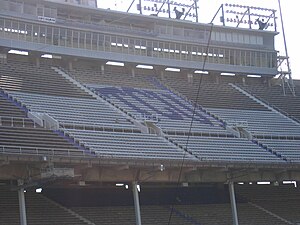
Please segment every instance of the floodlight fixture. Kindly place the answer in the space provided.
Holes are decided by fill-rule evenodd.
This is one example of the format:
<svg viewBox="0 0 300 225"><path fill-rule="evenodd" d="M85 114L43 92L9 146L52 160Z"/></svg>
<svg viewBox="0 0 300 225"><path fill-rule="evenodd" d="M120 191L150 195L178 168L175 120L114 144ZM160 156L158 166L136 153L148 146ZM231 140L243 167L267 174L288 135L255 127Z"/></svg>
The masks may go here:
<svg viewBox="0 0 300 225"><path fill-rule="evenodd" d="M108 65L117 66L124 67L124 63L120 62L109 61L105 64Z"/></svg>
<svg viewBox="0 0 300 225"><path fill-rule="evenodd" d="M136 68L145 69L152 70L153 68L153 66L149 65L140 65L142 64L138 65L137 64Z"/></svg>
<svg viewBox="0 0 300 225"><path fill-rule="evenodd" d="M42 188L38 188L34 191L37 193L42 193L43 189Z"/></svg>
<svg viewBox="0 0 300 225"><path fill-rule="evenodd" d="M7 52L10 54L24 55L28 56L29 53L26 51L12 49Z"/></svg>
<svg viewBox="0 0 300 225"><path fill-rule="evenodd" d="M178 68L173 68L169 67L164 70L166 71L175 72L179 72L182 71Z"/></svg>

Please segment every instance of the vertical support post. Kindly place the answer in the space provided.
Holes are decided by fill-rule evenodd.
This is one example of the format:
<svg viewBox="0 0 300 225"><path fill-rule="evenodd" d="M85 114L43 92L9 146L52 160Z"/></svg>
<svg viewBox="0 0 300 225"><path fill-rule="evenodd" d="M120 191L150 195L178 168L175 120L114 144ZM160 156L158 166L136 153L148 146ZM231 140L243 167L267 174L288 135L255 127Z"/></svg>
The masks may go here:
<svg viewBox="0 0 300 225"><path fill-rule="evenodd" d="M252 29L252 23L251 18L250 7L248 7L248 17L249 29Z"/></svg>
<svg viewBox="0 0 300 225"><path fill-rule="evenodd" d="M168 13L170 19L171 17L171 13L170 0L168 0Z"/></svg>
<svg viewBox="0 0 300 225"><path fill-rule="evenodd" d="M39 69L40 65L40 59L38 55L35 59L36 68L37 66Z"/></svg>
<svg viewBox="0 0 300 225"><path fill-rule="evenodd" d="M26 208L24 192L24 188L20 188L18 191L19 206L20 218L20 224L23 225L27 225L26 212Z"/></svg>
<svg viewBox="0 0 300 225"><path fill-rule="evenodd" d="M199 0L194 0L195 11L196 17L196 22L198 23L199 22L198 13L198 6L197 1Z"/></svg>
<svg viewBox="0 0 300 225"><path fill-rule="evenodd" d="M232 213L233 221L233 225L238 225L238 218L237 211L236 202L235 195L234 186L234 182L230 181L228 185L229 187L230 198L231 204Z"/></svg>
<svg viewBox="0 0 300 225"><path fill-rule="evenodd" d="M223 26L225 26L225 16L224 9L224 5L223 4L221 5L222 9L222 18Z"/></svg>
<svg viewBox="0 0 300 225"><path fill-rule="evenodd" d="M72 71L73 69L73 61L70 59L68 62L68 67L69 71Z"/></svg>
<svg viewBox="0 0 300 225"><path fill-rule="evenodd" d="M294 97L295 95L295 89L291 73L291 70L290 65L288 52L287 48L285 32L283 22L283 18L281 6L280 0L278 0L278 2L280 14L282 28L282 32L284 41L285 53L287 66L289 79L288 81L289 81L291 91L293 95Z"/></svg>
<svg viewBox="0 0 300 225"><path fill-rule="evenodd" d="M135 77L135 68L131 68L131 73L132 77Z"/></svg>
<svg viewBox="0 0 300 225"><path fill-rule="evenodd" d="M135 209L136 225L141 225L141 216L140 209L139 198L137 186L137 182L133 182L133 188L132 186L133 190L134 204Z"/></svg>
<svg viewBox="0 0 300 225"><path fill-rule="evenodd" d="M104 75L105 73L105 69L104 65L101 65L101 74Z"/></svg>
<svg viewBox="0 0 300 225"><path fill-rule="evenodd" d="M140 14L142 14L142 0L139 0L140 10Z"/></svg>

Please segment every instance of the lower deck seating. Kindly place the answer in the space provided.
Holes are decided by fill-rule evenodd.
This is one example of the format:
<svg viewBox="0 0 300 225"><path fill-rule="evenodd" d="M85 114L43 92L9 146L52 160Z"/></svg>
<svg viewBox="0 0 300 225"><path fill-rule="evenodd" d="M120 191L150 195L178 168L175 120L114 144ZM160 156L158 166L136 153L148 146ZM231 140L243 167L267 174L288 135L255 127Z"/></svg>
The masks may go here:
<svg viewBox="0 0 300 225"><path fill-rule="evenodd" d="M169 220L171 225L227 225L232 224L232 214L227 187L216 187L204 183L203 187L167 188L168 187L147 188L141 187L140 198L141 216L142 224L149 225L155 224L160 225L168 224ZM131 191L124 189L110 187L105 189L71 189L73 190L62 189L46 190L45 194L51 198L55 199L82 216L97 224L108 224L112 225L123 224L128 225L135 224L135 211ZM237 195L237 207L239 224L248 225L281 225L290 224L281 220L275 215L270 214L249 202L242 200ZM70 196L74 196L75 192L77 197L70 199ZM176 196L176 204L174 201Z"/></svg>
<svg viewBox="0 0 300 225"><path fill-rule="evenodd" d="M87 224L81 220L62 208L57 205L40 194L35 193L31 191L26 191L25 196L26 210L27 224L32 225L70 225L82 225ZM16 225L20 224L19 206L18 195L17 191L12 191L6 186L4 187L0 187L0 225Z"/></svg>
<svg viewBox="0 0 300 225"><path fill-rule="evenodd" d="M300 203L299 205L300 197L300 191L299 187L296 188L292 185L282 185L278 186L266 185L241 185L236 188L237 195L241 196L252 202L277 215L296 224L300 223Z"/></svg>

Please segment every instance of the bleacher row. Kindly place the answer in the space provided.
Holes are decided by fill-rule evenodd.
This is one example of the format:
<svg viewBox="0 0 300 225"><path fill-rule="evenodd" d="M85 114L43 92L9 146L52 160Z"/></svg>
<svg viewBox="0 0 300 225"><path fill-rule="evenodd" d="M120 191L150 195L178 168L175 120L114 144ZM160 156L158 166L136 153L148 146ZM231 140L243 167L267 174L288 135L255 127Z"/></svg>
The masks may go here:
<svg viewBox="0 0 300 225"><path fill-rule="evenodd" d="M119 190L115 188L103 189L75 189L71 190L62 188L46 189L42 193L35 193L34 190L29 188L25 194L27 207L26 211L28 223L33 225L37 224L41 225L54 224L60 225L65 224L103 224L107 225L126 224L130 225L135 223L134 207L132 201L130 201L130 191L126 190ZM179 190L167 188L142 189L141 194L141 212L142 224L150 225L153 224L167 224L172 210L172 214L170 224L177 225L209 225L232 224L231 209L227 195L223 193L226 188L219 190L220 188L206 186L186 189L182 188ZM237 185L236 188L239 224L248 225L273 225L296 224L300 221L299 202L300 195L299 189L291 185L282 185L278 186L266 185ZM17 192L9 189L9 186L0 186L0 225L15 224L19 224ZM174 204L174 201L174 190L178 194ZM221 199L219 195L223 196ZM109 198L111 202L107 201Z"/></svg>
<svg viewBox="0 0 300 225"><path fill-rule="evenodd" d="M102 98L96 99L64 78L47 65L43 65L38 68L30 63L14 61L6 63L0 65L1 108L0 113L3 135L0 142L2 151L6 153L11 149L18 149L11 151L27 153L33 152L34 145L41 152L46 151L53 154L65 152L69 155L73 152L81 154L85 149L95 153L100 157L121 158L141 158L158 161L165 160L179 160L187 153L187 160L193 160L231 162L276 163L299 162L299 155L297 151L300 140L300 125L296 122L259 104L241 93L226 83L214 83L204 77L197 108L187 98L195 100L196 85L199 78L195 77L192 86L188 85L182 76L174 75L167 75L161 78L147 74L131 77L131 75L110 73L109 76L84 67L66 72ZM38 113L46 113L56 120L65 134L60 136L53 132L34 125L30 128L25 125L27 111ZM226 129L226 123L230 120L247 121L249 131L257 141L252 141L245 138L237 138ZM141 116L149 117L154 116L157 120L154 124L164 132L164 137L142 133L139 127L134 124L134 120L139 120ZM49 142L39 143L43 138L34 135L38 132L51 134ZM6 116L23 118L19 123L8 122L13 119L5 119ZM55 142L52 136L62 140L63 144L52 145L51 141ZM11 131L9 137L3 134ZM125 81L122 87L121 79ZM193 137L188 138L187 134Z"/></svg>

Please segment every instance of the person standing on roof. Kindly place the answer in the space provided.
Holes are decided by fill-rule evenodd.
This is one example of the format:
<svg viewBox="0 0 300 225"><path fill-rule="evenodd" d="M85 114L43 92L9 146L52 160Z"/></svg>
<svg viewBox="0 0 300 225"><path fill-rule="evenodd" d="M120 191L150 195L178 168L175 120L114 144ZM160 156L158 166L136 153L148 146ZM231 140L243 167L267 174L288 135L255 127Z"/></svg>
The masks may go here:
<svg viewBox="0 0 300 225"><path fill-rule="evenodd" d="M256 20L257 21L259 26L259 30L264 30L266 28L267 22L264 22L264 19L260 20L258 17Z"/></svg>
<svg viewBox="0 0 300 225"><path fill-rule="evenodd" d="M183 7L181 12L178 10L177 9L175 6L174 9L176 15L176 19L180 19L181 18L185 11L185 10Z"/></svg>

